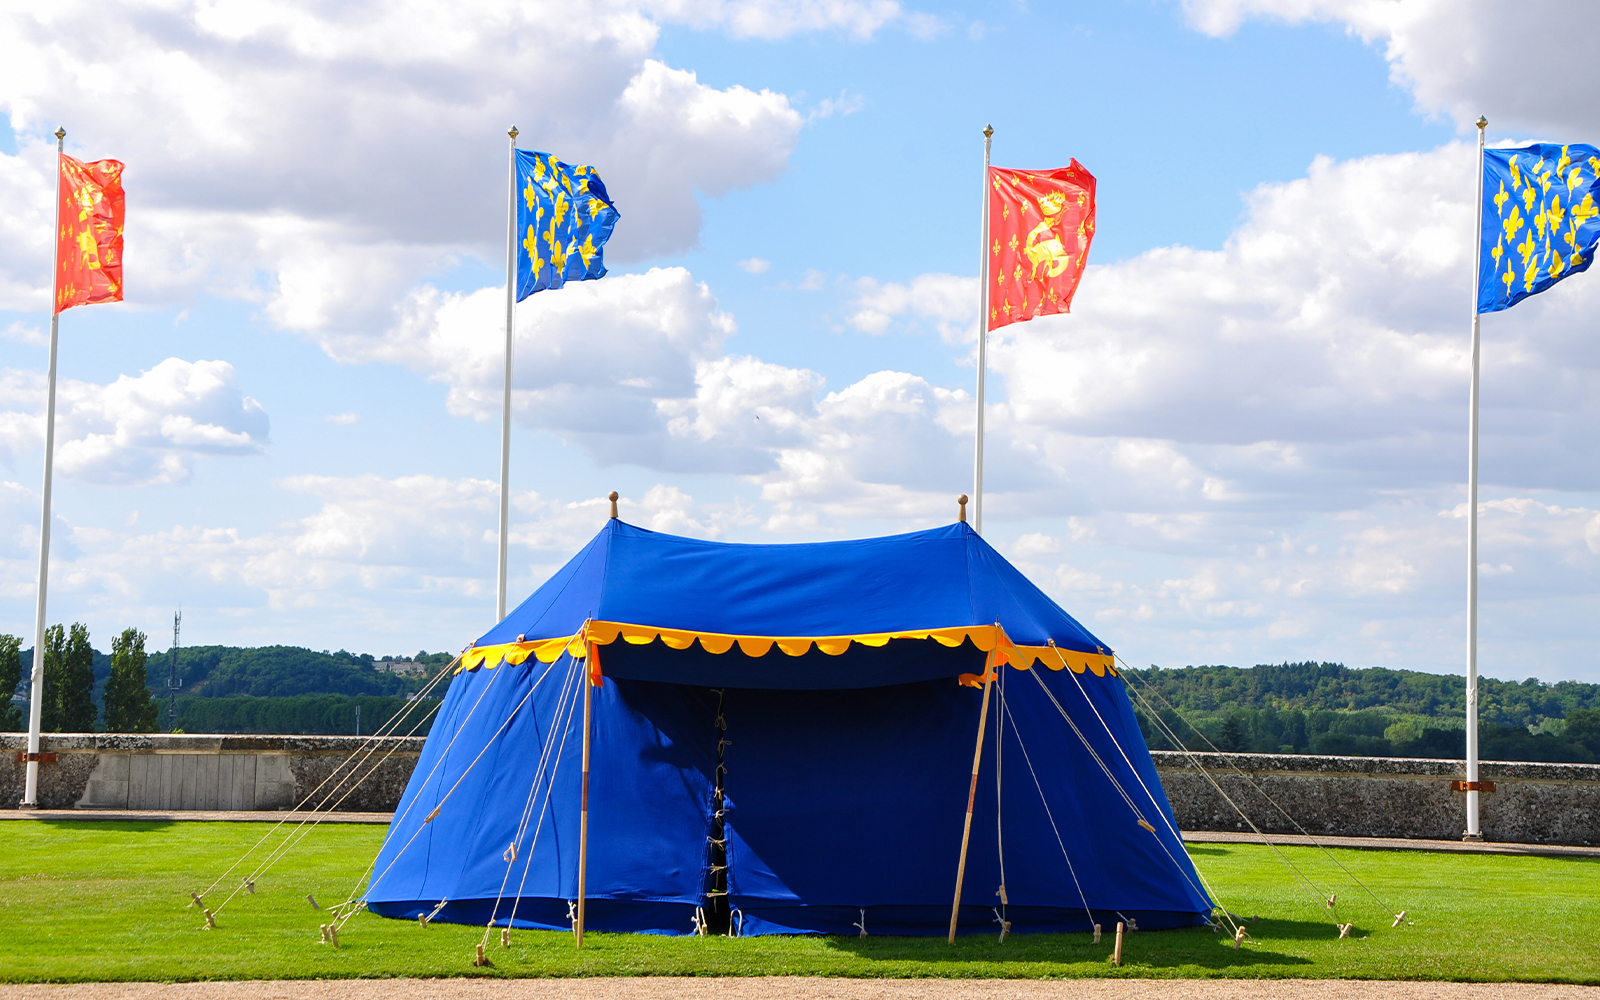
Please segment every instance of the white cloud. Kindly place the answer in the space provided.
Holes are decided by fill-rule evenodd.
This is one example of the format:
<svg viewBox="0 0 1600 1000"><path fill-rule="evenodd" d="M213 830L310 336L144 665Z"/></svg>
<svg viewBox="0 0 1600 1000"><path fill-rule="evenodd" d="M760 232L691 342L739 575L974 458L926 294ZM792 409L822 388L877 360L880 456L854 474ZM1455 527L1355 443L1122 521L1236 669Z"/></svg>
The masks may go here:
<svg viewBox="0 0 1600 1000"><path fill-rule="evenodd" d="M1482 0L1180 0L1192 26L1214 37L1232 35L1247 19L1263 18L1293 25L1310 21L1340 24L1368 43L1382 43L1393 81L1411 91L1421 109L1447 115L1466 131L1481 112L1497 128L1544 130L1555 141L1587 141L1600 131L1600 112L1581 101L1553 99L1548 79L1536 73L1506 73L1504 53L1538 52L1542 65L1581 66L1589 55L1589 39L1600 27L1600 8L1551 0L1527 0L1513 4Z"/></svg>
<svg viewBox="0 0 1600 1000"><path fill-rule="evenodd" d="M751 257L737 262L736 266L741 270L750 274L763 274L771 269L771 261L757 257Z"/></svg>
<svg viewBox="0 0 1600 1000"><path fill-rule="evenodd" d="M857 279L856 296L848 323L857 330L874 335L885 333L896 319L907 318L930 321L946 343L976 343L978 282L970 277L932 273L917 276L908 283L881 283L871 278Z"/></svg>
<svg viewBox="0 0 1600 1000"><path fill-rule="evenodd" d="M188 478L193 460L199 456L246 455L262 452L268 442L269 420L260 403L241 392L233 367L225 361L186 361L172 357L135 377L121 376L109 386L70 380L58 384L55 470L59 476L89 482L130 485L177 482ZM0 369L0 384L9 403L26 407L0 412L0 458L15 469L24 458L31 464L41 452L44 437L45 379L38 373Z"/></svg>
<svg viewBox="0 0 1600 1000"><path fill-rule="evenodd" d="M346 412L335 414L329 414L324 417L325 422L338 425L352 425L357 423L361 420L358 414L351 412Z"/></svg>
<svg viewBox="0 0 1600 1000"><path fill-rule="evenodd" d="M0 155L0 308L41 309L45 306L54 124L69 121L68 152L93 158L110 155L127 162L126 187L139 206L128 218L129 294L133 305L184 302L199 289L258 302L273 324L329 340L377 333L393 322L393 304L420 280L466 254L497 261L503 236L505 128L516 121L530 145L599 167L623 215L607 254L618 263L695 247L701 222L700 200L772 180L785 170L804 121L785 95L737 86L711 87L653 57L659 29L650 9L611 0L527 3L486 0L443 8L416 0L323 7L294 0L185 0L134 7L51 1L8 5L0 16L0 103L19 139L17 155ZM843 3L715 4L708 26L784 32L840 27L867 32L899 9ZM684 4L678 13L697 16L700 6Z"/></svg>
<svg viewBox="0 0 1600 1000"><path fill-rule="evenodd" d="M649 0L648 8L662 18L687 24L697 28L720 28L735 38L775 39L817 31L838 31L859 40L865 40L887 25L903 21L919 36L926 32L923 16L907 14L896 0Z"/></svg>
<svg viewBox="0 0 1600 1000"><path fill-rule="evenodd" d="M185 602L185 637L204 642L208 634L230 642L288 642L373 649L395 644L395 636L437 647L459 648L492 625L498 485L490 481L422 476L368 477L296 476L277 483L285 507L308 499L316 509L255 534L221 522L181 524L138 534L129 523L116 529L88 528L62 523L53 544L52 607L89 624L97 640L131 623L161 621L175 602ZM519 491L513 495L511 585L513 594L527 594L605 524L607 502L599 497L567 502ZM676 487L656 483L639 499L624 495L620 504L628 521L656 529L711 538L750 518L738 505L703 505ZM0 598L18 605L32 600L37 532L22 529L0 536ZM14 483L0 481L0 524L26 524L37 517L37 498Z"/></svg>

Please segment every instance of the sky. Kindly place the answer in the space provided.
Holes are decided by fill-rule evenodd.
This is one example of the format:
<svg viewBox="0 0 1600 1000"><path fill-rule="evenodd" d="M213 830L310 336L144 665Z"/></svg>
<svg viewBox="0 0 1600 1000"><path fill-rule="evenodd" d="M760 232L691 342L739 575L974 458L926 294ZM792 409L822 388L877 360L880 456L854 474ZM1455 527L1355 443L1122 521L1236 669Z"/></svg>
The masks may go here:
<svg viewBox="0 0 1600 1000"><path fill-rule="evenodd" d="M972 481L982 134L992 123L997 166L1049 169L1077 159L1098 177L1098 235L1071 313L1006 327L989 338L985 537L1131 664L1324 661L1449 673L1465 669L1466 468L1476 116L1489 117L1488 143L1600 142L1600 109L1536 72L1510 74L1492 52L1536 50L1543 65L1584 65L1600 8L1481 0L1128 0L1122 3L878 0L624 0L298 3L279 0L18 1L0 11L0 626L32 643L43 455L55 127L71 156L126 162L125 302L62 313L49 621L85 621L98 648L131 625L164 649L181 606L184 644L286 644L387 654L462 648L494 623L507 139L599 170L621 211L603 279L536 294L517 306L509 586L514 605L603 527L609 489L631 524L727 541L799 541L880 535L948 523ZM1480 670L1489 677L1600 682L1600 418L1600 280L1584 273L1483 323Z"/></svg>

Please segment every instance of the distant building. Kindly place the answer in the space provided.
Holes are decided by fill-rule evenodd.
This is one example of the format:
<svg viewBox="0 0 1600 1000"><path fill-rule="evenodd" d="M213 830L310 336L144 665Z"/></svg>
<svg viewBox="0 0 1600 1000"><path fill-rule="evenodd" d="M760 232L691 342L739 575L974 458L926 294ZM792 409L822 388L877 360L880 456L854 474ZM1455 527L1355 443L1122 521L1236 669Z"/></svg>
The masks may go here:
<svg viewBox="0 0 1600 1000"><path fill-rule="evenodd" d="M374 668L379 671L404 676L425 676L427 672L427 664L411 660L382 659L374 661Z"/></svg>

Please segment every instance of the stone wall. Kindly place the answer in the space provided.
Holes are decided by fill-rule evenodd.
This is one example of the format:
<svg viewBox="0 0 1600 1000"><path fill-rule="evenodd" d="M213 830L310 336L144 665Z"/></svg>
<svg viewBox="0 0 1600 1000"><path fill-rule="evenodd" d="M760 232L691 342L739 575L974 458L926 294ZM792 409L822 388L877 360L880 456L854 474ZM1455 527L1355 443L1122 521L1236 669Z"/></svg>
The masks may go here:
<svg viewBox="0 0 1600 1000"><path fill-rule="evenodd" d="M184 810L287 809L313 795L342 811L393 811L423 747L422 738L394 738L168 735L63 735L45 735L42 750L58 754L55 762L40 764L40 807ZM1186 754L1156 751L1153 759L1182 830L1247 830L1247 826L1205 773L1265 832L1457 840L1465 829L1464 794L1450 790L1449 781L1465 774L1462 761L1248 754ZM1497 782L1497 791L1480 795L1482 829L1490 841L1600 846L1600 766L1483 762L1481 778ZM14 760L26 741L15 734L0 736L0 808L15 808L23 793L24 765ZM322 785L341 763L361 752L359 766L344 768L338 781ZM1283 815L1261 792L1283 807L1300 826Z"/></svg>
<svg viewBox="0 0 1600 1000"><path fill-rule="evenodd" d="M1250 828L1200 769L1204 769L1263 832L1295 833L1301 830L1271 803L1275 801L1309 834L1459 840L1465 829L1465 793L1450 791L1450 780L1464 778L1464 761L1262 754L1196 754L1200 767L1185 753L1156 751L1153 756L1181 830L1246 830ZM1487 840L1500 842L1600 846L1600 765L1481 762L1479 778L1497 783L1496 792L1480 794L1480 825Z"/></svg>
<svg viewBox="0 0 1600 1000"><path fill-rule="evenodd" d="M56 754L56 761L40 763L39 804L42 808L193 810L286 810L314 795L313 801L344 811L393 811L424 743L421 738L287 737L274 736L53 734L42 737L41 751ZM16 808L24 791L25 765L15 759L26 748L25 737L11 733L0 737L0 808ZM339 767L354 754L360 754L350 766Z"/></svg>

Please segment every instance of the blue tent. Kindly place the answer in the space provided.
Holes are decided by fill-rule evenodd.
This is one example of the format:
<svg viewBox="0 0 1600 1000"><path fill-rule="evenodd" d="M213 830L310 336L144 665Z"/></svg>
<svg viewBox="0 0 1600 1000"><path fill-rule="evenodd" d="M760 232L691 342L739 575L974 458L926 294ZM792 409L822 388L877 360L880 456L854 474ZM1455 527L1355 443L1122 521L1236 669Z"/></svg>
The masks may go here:
<svg viewBox="0 0 1600 1000"><path fill-rule="evenodd" d="M366 905L383 916L566 930L577 894L583 688L587 678L593 700L586 898L588 929L681 934L720 912L736 933L944 934L949 922L981 713L989 693L960 918L961 932L1065 931L1132 917L1145 929L1204 923L1213 909L1182 844L1109 650L965 524L867 540L781 545L717 543L651 532L613 519L582 551L464 654L376 862Z"/></svg>

